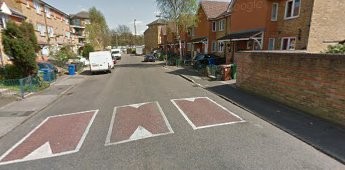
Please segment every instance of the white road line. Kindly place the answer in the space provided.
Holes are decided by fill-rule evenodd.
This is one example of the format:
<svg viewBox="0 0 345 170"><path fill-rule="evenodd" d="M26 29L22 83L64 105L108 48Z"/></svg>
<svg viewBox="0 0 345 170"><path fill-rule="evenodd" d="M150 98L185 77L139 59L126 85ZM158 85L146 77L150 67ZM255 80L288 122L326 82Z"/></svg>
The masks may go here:
<svg viewBox="0 0 345 170"><path fill-rule="evenodd" d="M246 122L246 121L242 119L242 118L230 111L228 109L217 103L211 99L207 97L196 97L192 98L188 98L176 99L172 99L171 101L179 111L194 130L209 128L214 127L220 126L229 125L240 123L242 123ZM218 106L224 110L228 113L237 118L241 120L240 121L228 122L227 123L215 124L205 126L201 126L197 127L189 118L185 112L180 108L176 102L177 101L194 101L197 99L206 99L210 101Z"/></svg>
<svg viewBox="0 0 345 170"><path fill-rule="evenodd" d="M56 154L52 154L51 156L42 158L40 159L44 159L54 157L71 154L74 153L79 152L80 149L85 139L94 120L99 110L91 110L89 111L88 111L73 113L61 115L53 116L47 118L37 126L29 133L17 143L6 152L0 157L0 161L2 160L16 148L21 144L29 137L34 133L45 123L51 118L53 118L65 116L80 114L91 112L95 112L92 118L89 123L88 127L85 130L83 135L78 144L76 149L72 151L69 151ZM0 162L0 165L5 165L15 163L24 162L29 160L25 160L23 159L21 160L16 160L5 162Z"/></svg>

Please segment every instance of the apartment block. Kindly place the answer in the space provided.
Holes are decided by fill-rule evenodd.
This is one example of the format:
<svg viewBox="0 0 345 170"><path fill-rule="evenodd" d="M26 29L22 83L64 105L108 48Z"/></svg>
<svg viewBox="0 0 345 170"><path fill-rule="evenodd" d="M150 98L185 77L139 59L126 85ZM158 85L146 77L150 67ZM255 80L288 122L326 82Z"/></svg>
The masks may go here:
<svg viewBox="0 0 345 170"><path fill-rule="evenodd" d="M75 38L77 43L77 47L80 51L85 44L86 43L88 43L88 35L86 29L86 27L89 23L90 25L90 20L89 13L85 11L82 11L78 13L73 15L70 15L70 24L72 35L76 37Z"/></svg>
<svg viewBox="0 0 345 170"><path fill-rule="evenodd" d="M76 43L73 36L72 37L70 28L69 19L69 15L54 7L48 4L41 0L16 0L14 5L17 10L20 11L23 15L27 17L26 21L33 24L35 29L36 36L38 40L38 44L41 46L41 50L38 54L38 60L48 60L49 52L49 47L57 47L60 45L72 45Z"/></svg>

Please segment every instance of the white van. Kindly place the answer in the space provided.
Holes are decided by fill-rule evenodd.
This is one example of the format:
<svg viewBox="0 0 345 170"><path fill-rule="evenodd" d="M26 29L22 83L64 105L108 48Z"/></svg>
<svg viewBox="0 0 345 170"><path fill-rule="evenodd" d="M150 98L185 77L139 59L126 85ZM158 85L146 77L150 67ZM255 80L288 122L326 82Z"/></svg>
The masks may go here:
<svg viewBox="0 0 345 170"><path fill-rule="evenodd" d="M143 55L144 54L143 51L143 47L136 47L136 55L139 56Z"/></svg>
<svg viewBox="0 0 345 170"><path fill-rule="evenodd" d="M122 53L121 55L121 49L111 49L111 54L113 58L113 59L120 60L121 60Z"/></svg>
<svg viewBox="0 0 345 170"><path fill-rule="evenodd" d="M90 69L91 73L102 71L106 71L110 73L111 73L111 69L115 68L114 67L114 64L112 59L110 51L99 51L97 52L91 52L89 55Z"/></svg>

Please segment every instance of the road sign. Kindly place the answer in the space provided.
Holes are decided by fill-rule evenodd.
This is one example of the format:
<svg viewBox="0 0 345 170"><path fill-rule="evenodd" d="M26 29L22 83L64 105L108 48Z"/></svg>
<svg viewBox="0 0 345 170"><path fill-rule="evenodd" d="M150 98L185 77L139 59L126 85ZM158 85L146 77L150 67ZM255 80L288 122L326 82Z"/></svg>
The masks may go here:
<svg viewBox="0 0 345 170"><path fill-rule="evenodd" d="M206 97L199 97L197 98L193 98L177 99L171 100L194 130L199 129L212 127L237 123L244 122L244 120L224 107L212 100Z"/></svg>
<svg viewBox="0 0 345 170"><path fill-rule="evenodd" d="M13 163L39 159L52 157L64 155L73 153L78 152L81 147L92 124L99 110L89 111L70 114L49 117L34 129L20 141L0 157L0 165Z"/></svg>
<svg viewBox="0 0 345 170"><path fill-rule="evenodd" d="M107 146L143 139L151 137L155 137L169 134L174 133L158 102L154 102L150 103L145 103L123 106L119 107L115 107L109 130L105 145Z"/></svg>

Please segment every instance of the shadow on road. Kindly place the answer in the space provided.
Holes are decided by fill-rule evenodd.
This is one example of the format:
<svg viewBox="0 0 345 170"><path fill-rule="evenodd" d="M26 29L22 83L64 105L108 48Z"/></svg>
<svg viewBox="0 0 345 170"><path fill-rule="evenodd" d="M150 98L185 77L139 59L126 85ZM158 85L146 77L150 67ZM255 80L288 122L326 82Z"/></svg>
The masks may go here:
<svg viewBox="0 0 345 170"><path fill-rule="evenodd" d="M257 116L275 125L285 131L308 143L327 154L344 163L345 161L345 132L344 128L308 114L301 111L296 110L284 105L268 99L250 94L228 85L222 85L220 86L210 87L206 90L222 95L247 109Z"/></svg>

